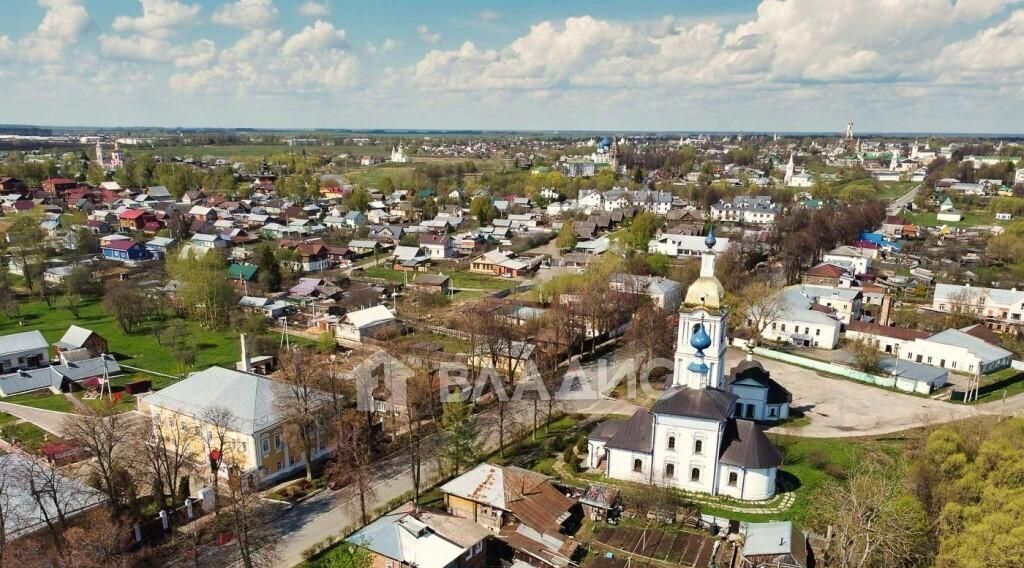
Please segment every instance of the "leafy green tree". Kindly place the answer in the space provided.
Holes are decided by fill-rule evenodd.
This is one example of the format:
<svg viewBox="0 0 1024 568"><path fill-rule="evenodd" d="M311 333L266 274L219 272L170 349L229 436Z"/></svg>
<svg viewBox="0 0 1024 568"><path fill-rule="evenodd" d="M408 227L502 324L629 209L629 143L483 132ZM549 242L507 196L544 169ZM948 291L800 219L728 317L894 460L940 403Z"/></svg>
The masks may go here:
<svg viewBox="0 0 1024 568"><path fill-rule="evenodd" d="M356 187L349 196L347 200L349 209L358 211L365 212L369 209L370 195L366 189L361 187Z"/></svg>
<svg viewBox="0 0 1024 568"><path fill-rule="evenodd" d="M467 402L460 400L445 402L442 418L441 429L443 444L441 451L442 456L454 475L460 474L465 466L472 465L480 450L479 431L475 421L472 416L472 408Z"/></svg>
<svg viewBox="0 0 1024 568"><path fill-rule="evenodd" d="M281 289L282 277L280 265L273 251L268 244L264 244L260 246L257 255L257 261L259 268L258 272L261 285L269 292L276 292Z"/></svg>
<svg viewBox="0 0 1024 568"><path fill-rule="evenodd" d="M649 242L655 235L662 222L661 218L653 213L647 212L643 212L634 217L630 225L623 238L626 243L632 247L639 250L646 250Z"/></svg>
<svg viewBox="0 0 1024 568"><path fill-rule="evenodd" d="M565 221L562 225L556 240L556 243L559 248L564 250L576 248L577 240L575 233L574 225L572 221Z"/></svg>
<svg viewBox="0 0 1024 568"><path fill-rule="evenodd" d="M490 197L486 196L478 196L473 199L470 205L470 212L477 220L481 226L489 224L493 219L497 217L497 210L491 201Z"/></svg>

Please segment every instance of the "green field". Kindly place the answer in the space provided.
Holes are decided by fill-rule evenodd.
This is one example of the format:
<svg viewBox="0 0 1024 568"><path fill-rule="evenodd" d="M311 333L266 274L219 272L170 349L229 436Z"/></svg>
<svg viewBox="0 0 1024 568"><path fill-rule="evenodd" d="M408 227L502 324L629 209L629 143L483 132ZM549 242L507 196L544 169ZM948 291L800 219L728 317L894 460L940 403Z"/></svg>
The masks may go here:
<svg viewBox="0 0 1024 568"><path fill-rule="evenodd" d="M787 519L801 522L809 517L815 497L815 493L823 488L825 483L838 476L843 476L848 473L857 465L869 457L875 457L896 462L900 461L903 450L902 440L846 439L816 439L774 435L769 436L784 455L784 463L780 470L797 479L799 484L794 505L782 516Z"/></svg>
<svg viewBox="0 0 1024 568"><path fill-rule="evenodd" d="M31 407L60 412L73 412L73 405L62 395L56 395L47 390L16 395L2 399L3 402L18 404Z"/></svg>
<svg viewBox="0 0 1024 568"><path fill-rule="evenodd" d="M52 438L52 436L40 428L29 422L21 422L7 424L0 429L0 436L9 443L19 442L22 448L33 453L38 450L41 446Z"/></svg>
<svg viewBox="0 0 1024 568"><path fill-rule="evenodd" d="M375 166L358 170L354 170L344 173L345 177L351 182L368 187L375 187L379 186L384 178L390 177L397 186L404 181L411 182L414 169L412 165L410 164L404 166L386 165Z"/></svg>
<svg viewBox="0 0 1024 568"><path fill-rule="evenodd" d="M905 194L918 184L915 182L890 182L881 184L883 188L878 194L878 198L887 201L891 201Z"/></svg>
<svg viewBox="0 0 1024 568"><path fill-rule="evenodd" d="M938 221L936 212L924 212L922 213L906 213L905 216L916 225L925 226L940 226L945 225L959 227L965 227L981 225L990 225L1003 224L1004 222L995 220L994 216L988 213L979 213L963 212L963 219L959 222L954 222Z"/></svg>
<svg viewBox="0 0 1024 568"><path fill-rule="evenodd" d="M75 318L68 310L48 307L44 301L31 301L19 303L19 314L13 318L0 315L0 336L38 329L49 343L58 341L70 325L74 324L93 330L108 340L110 350L119 362L157 372L175 375L180 372L170 348L159 344L151 332L151 323L147 322L137 331L130 335L125 334L102 308L99 302L87 302L82 307L79 318ZM182 320L188 335L194 342L195 361L194 368L201 369L215 365L232 368L241 355L237 334L231 331L205 329L197 322ZM148 377L157 388L165 381L156 376Z"/></svg>

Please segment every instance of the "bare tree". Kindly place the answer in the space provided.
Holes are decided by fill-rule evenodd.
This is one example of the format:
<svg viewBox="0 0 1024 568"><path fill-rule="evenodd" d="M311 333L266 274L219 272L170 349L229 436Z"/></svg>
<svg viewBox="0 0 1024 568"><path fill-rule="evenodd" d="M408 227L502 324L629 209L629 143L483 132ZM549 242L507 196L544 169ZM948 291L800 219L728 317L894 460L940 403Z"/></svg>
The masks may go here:
<svg viewBox="0 0 1024 568"><path fill-rule="evenodd" d="M284 422L284 433L290 447L299 450L305 463L306 480L312 483L312 455L317 446L320 428L329 406L327 394L318 389L323 381L318 371L308 363L313 354L304 350L296 350L282 354L280 360L280 376L283 380L275 385L279 391L276 398L276 409Z"/></svg>
<svg viewBox="0 0 1024 568"><path fill-rule="evenodd" d="M176 504L188 494L182 495L179 490L182 480L186 480L194 467L203 457L199 455L196 448L200 446L201 441L190 424L175 414L170 414L162 419L154 417L153 427L145 430L138 440L137 449L134 453L137 459L141 458L140 466L153 482L153 491L161 500L163 505L166 501L166 496L170 495L172 504Z"/></svg>
<svg viewBox="0 0 1024 568"><path fill-rule="evenodd" d="M842 482L831 482L819 492L816 523L822 529L831 526L833 533L825 552L825 565L840 568L897 567L914 565L924 559L923 546L926 541L927 523L923 507L904 490L901 473L888 470L877 462L869 460L862 463Z"/></svg>
<svg viewBox="0 0 1024 568"><path fill-rule="evenodd" d="M424 422L431 419L436 419L440 403L439 396L438 379L436 374L425 370L420 370L406 382L406 410L404 414L406 421L407 432L406 437L406 447L413 484L414 501L418 501L422 482L422 464L424 457L422 443L425 436L424 427Z"/></svg>
<svg viewBox="0 0 1024 568"><path fill-rule="evenodd" d="M27 459L21 461L17 467L18 473L18 482L28 488L28 493L38 510L56 551L61 555L65 549L64 533L68 527L69 516L81 499L81 485L60 471L55 464L39 460Z"/></svg>
<svg viewBox="0 0 1024 568"><path fill-rule="evenodd" d="M133 482L127 474L128 466L132 458L130 448L132 439L137 435L130 421L129 415L115 412L111 409L104 409L86 414L71 416L64 421L63 432L66 438L75 445L85 450L92 457L87 466L98 483L99 489L105 493L114 507L123 507L126 503L126 499L134 495L134 487L129 487Z"/></svg>
<svg viewBox="0 0 1024 568"><path fill-rule="evenodd" d="M367 500L373 497L375 493L372 483L373 470L372 451L370 440L370 431L358 411L350 410L337 422L334 435L336 453L335 459L329 466L329 474L336 479L349 478L354 485L359 498L361 519L363 524L368 523Z"/></svg>
<svg viewBox="0 0 1024 568"><path fill-rule="evenodd" d="M677 327L672 320L672 314L656 306L650 302L645 302L635 313L624 337L624 341L633 359L635 373L639 378L639 373L646 368L648 364L659 358L671 358L675 350L676 332Z"/></svg>
<svg viewBox="0 0 1024 568"><path fill-rule="evenodd" d="M738 323L748 325L752 332L752 340L756 343L767 328L785 314L786 306L779 291L772 289L768 283L759 281L746 286L740 293L740 305L736 313L742 317L744 321Z"/></svg>
<svg viewBox="0 0 1024 568"><path fill-rule="evenodd" d="M227 457L229 501L225 511L234 533L236 561L246 568L270 568L276 564L277 558L276 540L269 516L261 508L262 500L257 487L242 476L239 464L234 461L234 457Z"/></svg>
<svg viewBox="0 0 1024 568"><path fill-rule="evenodd" d="M212 488L214 492L214 499L215 507L219 508L219 474L222 464L239 462L233 455L229 456L229 452L233 453L235 449L232 443L231 436L236 427L236 417L230 410L221 406L208 407L201 419L206 425L204 441L212 479Z"/></svg>

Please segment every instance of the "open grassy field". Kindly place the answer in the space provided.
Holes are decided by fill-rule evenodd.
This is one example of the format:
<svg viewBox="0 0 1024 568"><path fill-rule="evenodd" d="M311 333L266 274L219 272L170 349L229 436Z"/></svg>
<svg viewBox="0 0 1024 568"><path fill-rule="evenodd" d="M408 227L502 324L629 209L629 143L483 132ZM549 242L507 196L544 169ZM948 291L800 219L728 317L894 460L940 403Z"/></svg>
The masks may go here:
<svg viewBox="0 0 1024 568"><path fill-rule="evenodd" d="M936 212L923 212L921 213L907 213L906 217L916 225L927 226L940 226L944 225L960 227L964 227L980 225L991 225L1004 224L1005 222L996 220L993 215L986 212L963 212L963 219L959 222L938 221Z"/></svg>
<svg viewBox="0 0 1024 568"><path fill-rule="evenodd" d="M191 157L200 158L206 156L228 159L239 159L268 156L275 154L294 153L302 153L303 149L308 154L320 155L325 154L335 156L346 153L356 157L364 155L383 156L390 154L390 147L380 146L337 145L333 146L289 146L285 144L246 144L241 145L184 145L162 146L154 148L128 148L128 153L132 155L139 155L149 153L166 157Z"/></svg>
<svg viewBox="0 0 1024 568"><path fill-rule="evenodd" d="M161 344L151 332L152 323L146 323L137 331L130 335L124 333L103 309L99 302L92 301L84 304L77 319L66 309L49 308L44 301L31 301L19 303L19 314L13 318L0 315L0 335L39 329L49 343L58 341L70 325L74 324L93 330L108 340L111 351L119 362L157 372L175 375L180 372L170 348ZM196 322L183 320L189 337L194 341L195 368L200 369L214 365L233 367L240 357L240 349L237 334L231 331L205 329ZM146 379L160 380L154 376Z"/></svg>
<svg viewBox="0 0 1024 568"><path fill-rule="evenodd" d="M404 182L411 182L414 170L412 164L404 165L381 165L349 171L343 175L351 182L368 187L375 187L379 186L384 178L390 177L395 184L398 185Z"/></svg>
<svg viewBox="0 0 1024 568"><path fill-rule="evenodd" d="M884 201L890 201L905 194L918 184L915 182L883 182L881 184L883 189L878 194L878 198Z"/></svg>
<svg viewBox="0 0 1024 568"><path fill-rule="evenodd" d="M799 486L796 491L796 500L792 506L782 517L799 522L806 519L811 511L816 492L822 489L829 480L843 477L857 465L869 457L875 457L896 462L902 459L903 441L895 439L818 439L771 435L772 440L784 455L784 463L779 474L798 480Z"/></svg>
<svg viewBox="0 0 1024 568"><path fill-rule="evenodd" d="M16 395L2 399L3 402L18 404L31 407L60 412L73 412L73 405L62 395L57 395L53 394L49 391L44 390Z"/></svg>

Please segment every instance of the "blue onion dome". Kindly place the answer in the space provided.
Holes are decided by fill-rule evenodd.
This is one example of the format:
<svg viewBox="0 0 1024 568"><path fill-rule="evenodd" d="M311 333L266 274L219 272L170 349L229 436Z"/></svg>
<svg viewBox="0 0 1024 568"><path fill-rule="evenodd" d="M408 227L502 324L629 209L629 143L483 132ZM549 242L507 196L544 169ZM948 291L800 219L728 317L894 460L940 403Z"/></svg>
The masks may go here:
<svg viewBox="0 0 1024 568"><path fill-rule="evenodd" d="M696 330L691 339L691 346L698 350L704 350L711 346L712 340L707 333L703 324L699 323Z"/></svg>
<svg viewBox="0 0 1024 568"><path fill-rule="evenodd" d="M713 226L711 226L707 235L704 241L705 244L708 249L712 249L716 243L716 239L714 235L714 230Z"/></svg>

